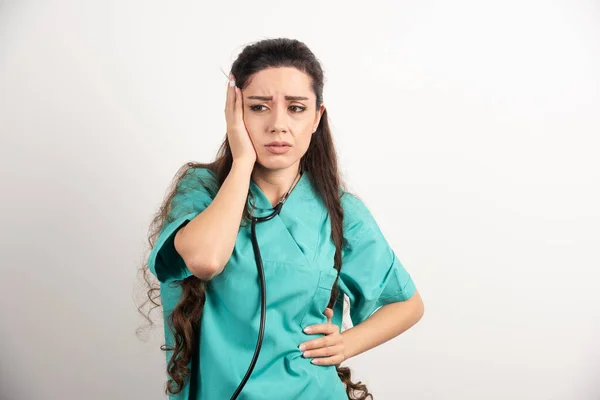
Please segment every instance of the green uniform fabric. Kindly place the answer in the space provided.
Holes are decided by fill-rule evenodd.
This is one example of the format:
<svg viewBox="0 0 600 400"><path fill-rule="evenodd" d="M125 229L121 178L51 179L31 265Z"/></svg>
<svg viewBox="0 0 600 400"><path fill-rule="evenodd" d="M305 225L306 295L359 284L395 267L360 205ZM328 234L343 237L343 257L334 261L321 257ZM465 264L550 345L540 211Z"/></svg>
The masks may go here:
<svg viewBox="0 0 600 400"><path fill-rule="evenodd" d="M244 400L318 399L347 400L344 386L338 377L334 366L320 366L311 363L298 348L299 344L323 334L308 335L302 331L306 326L328 322L324 312L337 276L333 261L335 250L328 213L314 186L311 175L305 171L292 191L279 215L268 221L257 223L256 232L264 267L267 297L265 333L261 351L252 375L238 398ZM260 324L260 286L251 237L251 227L249 223L239 231L233 253L223 272L207 282L205 304L201 320L201 334L199 340L200 368L192 373L192 386L188 381L183 391L170 399L189 399L191 385L196 399L207 400L229 399L245 375L255 350ZM415 284L388 244L372 215L362 201L348 193L340 192L344 215L343 231L345 237L342 268L337 284L341 292L335 305L333 322L341 328L344 293L350 299L350 317L354 325L361 323L382 305L409 299L416 291ZM175 342L166 321L181 296L180 288L173 282L192 275L174 248L174 234L209 205L217 192L215 176L209 169L196 168L188 171L179 183L166 221L148 258L149 269L160 280L165 322L165 342L171 346ZM250 190L255 195L256 216L269 215L272 206L257 184L250 180ZM166 353L167 361L171 356L171 351Z"/></svg>

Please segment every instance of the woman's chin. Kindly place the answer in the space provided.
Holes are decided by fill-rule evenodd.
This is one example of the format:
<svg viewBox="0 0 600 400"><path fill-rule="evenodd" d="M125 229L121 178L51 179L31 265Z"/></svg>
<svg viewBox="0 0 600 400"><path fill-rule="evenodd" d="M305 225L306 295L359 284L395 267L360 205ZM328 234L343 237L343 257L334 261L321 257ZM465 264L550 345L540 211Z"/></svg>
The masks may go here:
<svg viewBox="0 0 600 400"><path fill-rule="evenodd" d="M290 159L287 155L281 155L267 154L265 155L259 155L257 158L257 163L263 167L270 170L278 170L287 168L294 164L294 161Z"/></svg>

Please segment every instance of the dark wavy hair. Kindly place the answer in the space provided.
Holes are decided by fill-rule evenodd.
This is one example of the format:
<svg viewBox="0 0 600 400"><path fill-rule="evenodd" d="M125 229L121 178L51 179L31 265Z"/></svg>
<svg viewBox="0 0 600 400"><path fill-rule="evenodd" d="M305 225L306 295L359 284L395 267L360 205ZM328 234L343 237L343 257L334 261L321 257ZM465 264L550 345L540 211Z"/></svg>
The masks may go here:
<svg viewBox="0 0 600 400"><path fill-rule="evenodd" d="M339 173L336 153L328 121L327 109L321 118L318 128L312 136L309 147L300 161L300 170L310 172L316 190L322 198L330 217L332 239L335 245L334 265L339 274L342 265L343 225L343 211L340 198L340 189L346 190ZM324 74L319 61L305 44L297 40L282 38L260 40L245 47L231 66L231 72L235 77L237 86L243 89L247 86L252 75L264 69L278 67L293 67L307 74L311 79L312 89L316 95L316 110L323 102ZM190 373L188 366L197 349L198 335L200 331L200 318L205 300L205 282L193 275L177 283L181 285L181 297L168 320L169 327L174 334L175 344L173 348L162 345L161 350L173 352L167 366L169 378L165 393L178 394L183 388L185 379ZM191 168L207 168L215 173L219 188L231 170L233 158L229 143L226 137L219 149L215 161L207 164L192 162L185 163L176 174L162 205L152 220L149 230L148 241L152 249L169 213L178 182ZM368 391L365 384L352 382L350 368L336 366L338 376L344 384L349 399L364 400L374 397ZM153 326L149 315L153 308L159 307L159 287L153 286L149 274L148 265L144 264L140 271L148 287L146 302L137 308ZM328 307L333 308L339 293L336 279ZM241 223L245 226L250 220L251 210L245 207ZM141 310L149 301L153 306L146 315ZM249 190L248 194L252 199L253 195Z"/></svg>

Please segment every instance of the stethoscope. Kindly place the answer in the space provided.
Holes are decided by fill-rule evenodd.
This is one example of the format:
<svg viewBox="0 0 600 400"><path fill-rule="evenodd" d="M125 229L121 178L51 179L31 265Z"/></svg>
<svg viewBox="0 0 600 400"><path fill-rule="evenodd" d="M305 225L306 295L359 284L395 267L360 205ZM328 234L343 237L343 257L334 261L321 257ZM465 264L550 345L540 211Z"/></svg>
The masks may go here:
<svg viewBox="0 0 600 400"><path fill-rule="evenodd" d="M257 239L256 236L256 223L266 221L271 219L278 215L294 186L293 182L288 191L273 209L273 211L270 215L263 217L251 217L252 223L251 228L253 249L258 270L262 296L261 299L261 314L259 334L253 358L243 379L234 393L231 398L231 400L236 400L243 388L246 384L256 364L262 345L264 335L266 314L266 286L263 266ZM303 172L299 171L299 176L301 176Z"/></svg>

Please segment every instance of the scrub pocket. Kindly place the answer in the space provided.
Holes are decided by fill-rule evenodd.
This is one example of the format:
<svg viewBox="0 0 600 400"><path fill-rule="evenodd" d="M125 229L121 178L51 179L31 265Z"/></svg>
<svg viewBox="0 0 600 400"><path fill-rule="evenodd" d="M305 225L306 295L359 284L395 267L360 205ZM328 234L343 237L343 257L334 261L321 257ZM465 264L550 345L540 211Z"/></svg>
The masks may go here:
<svg viewBox="0 0 600 400"><path fill-rule="evenodd" d="M324 313L330 299L333 285L337 277L337 270L332 267L320 271L318 281L311 300L307 306L300 324L302 329L308 326L317 324L326 323L327 319Z"/></svg>

